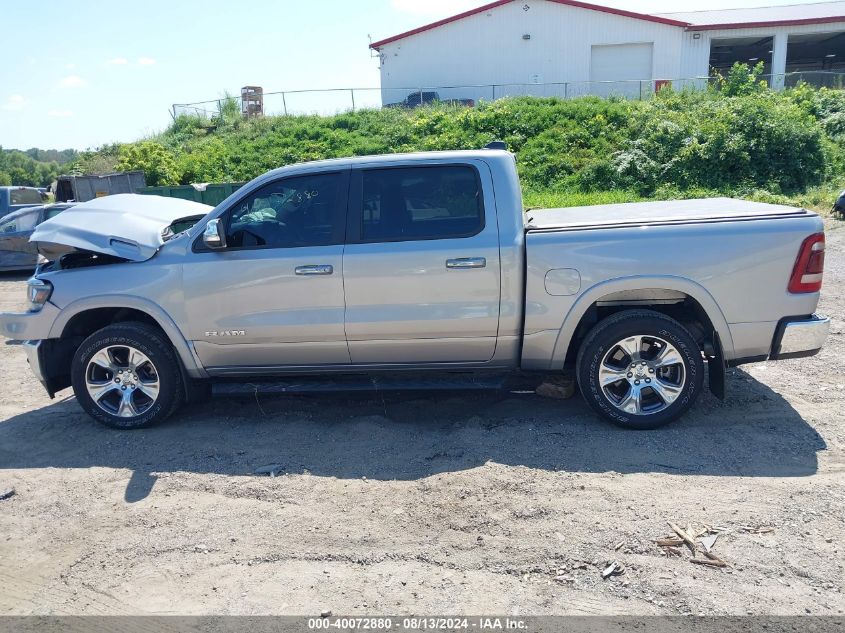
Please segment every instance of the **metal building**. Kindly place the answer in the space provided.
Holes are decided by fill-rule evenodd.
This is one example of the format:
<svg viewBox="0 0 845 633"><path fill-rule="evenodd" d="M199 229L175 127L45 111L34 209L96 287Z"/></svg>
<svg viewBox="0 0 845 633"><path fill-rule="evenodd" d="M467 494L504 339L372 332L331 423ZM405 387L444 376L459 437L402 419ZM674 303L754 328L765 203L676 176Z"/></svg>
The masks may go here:
<svg viewBox="0 0 845 633"><path fill-rule="evenodd" d="M417 103L436 98L441 100L494 99L507 95L576 96L587 94L641 96L668 81L684 84L706 82L707 77L740 61L753 65L762 60L774 88L801 79L817 85L839 81L845 68L845 5L843 1L761 8L648 15L571 0L499 0L472 10L371 44L380 56L382 104Z"/></svg>

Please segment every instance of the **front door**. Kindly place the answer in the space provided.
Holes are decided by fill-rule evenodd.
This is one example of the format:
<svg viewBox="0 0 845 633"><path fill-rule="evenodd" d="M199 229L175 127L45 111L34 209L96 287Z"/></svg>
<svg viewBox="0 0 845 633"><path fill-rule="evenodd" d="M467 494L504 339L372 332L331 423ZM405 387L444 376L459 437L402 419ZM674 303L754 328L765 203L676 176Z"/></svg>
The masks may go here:
<svg viewBox="0 0 845 633"><path fill-rule="evenodd" d="M38 252L35 244L29 243L29 239L35 227L39 222L42 211L41 207L16 213L11 217L0 218L0 270L23 268L35 268Z"/></svg>
<svg viewBox="0 0 845 633"><path fill-rule="evenodd" d="M209 250L198 240L183 269L186 314L191 337L201 361L212 373L239 368L257 373L264 369L321 365L346 364L350 363L344 328L343 256L349 170L293 175L276 180L241 198L221 216L226 229L226 248Z"/></svg>
<svg viewBox="0 0 845 633"><path fill-rule="evenodd" d="M498 233L491 176L486 164L478 160L461 164L439 163L353 170L350 191L350 211L344 266L346 306L346 331L352 364L412 364L446 362L486 362L494 356L498 331L500 298L500 263Z"/></svg>

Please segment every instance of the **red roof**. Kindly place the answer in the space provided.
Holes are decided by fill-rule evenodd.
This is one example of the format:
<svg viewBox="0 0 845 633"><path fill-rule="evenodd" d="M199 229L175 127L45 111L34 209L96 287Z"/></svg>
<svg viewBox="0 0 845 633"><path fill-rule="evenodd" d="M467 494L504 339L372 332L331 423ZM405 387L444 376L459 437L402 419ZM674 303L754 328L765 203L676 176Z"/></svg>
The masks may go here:
<svg viewBox="0 0 845 633"><path fill-rule="evenodd" d="M827 16L825 17L820 17L797 19L748 22L727 23L721 24L709 24L699 25L691 24L686 27L686 30L693 31L718 30L727 29L764 28L783 26L810 25L845 22L845 16Z"/></svg>
<svg viewBox="0 0 845 633"><path fill-rule="evenodd" d="M440 20L394 36L372 43L369 48L376 49L382 46L444 25L453 22L508 4L516 0L499 0L451 17ZM685 27L691 26L690 23L668 18L634 12L582 2L578 0L548 0L558 4L602 12L651 22L674 26Z"/></svg>

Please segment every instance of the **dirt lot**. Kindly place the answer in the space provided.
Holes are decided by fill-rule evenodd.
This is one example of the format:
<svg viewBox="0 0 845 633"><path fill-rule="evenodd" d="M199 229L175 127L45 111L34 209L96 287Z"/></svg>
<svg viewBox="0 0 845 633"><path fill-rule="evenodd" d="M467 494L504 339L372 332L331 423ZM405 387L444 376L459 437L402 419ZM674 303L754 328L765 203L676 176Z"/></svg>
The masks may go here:
<svg viewBox="0 0 845 633"><path fill-rule="evenodd" d="M14 486L16 494L0 503L0 614L316 614L328 608L336 614L795 614L840 615L845 607L845 429L845 222L828 224L828 262L821 310L835 318L829 346L816 358L750 366L730 372L729 399L723 403L708 395L679 423L655 432L626 432L593 416L579 398L564 402L511 393L332 396L212 401L183 412L161 428L123 434L95 425L82 413L68 391L52 403L30 374L20 347L0 344L0 490ZM680 524L724 526L714 551L731 565L720 569L690 565L686 557L668 557L652 540L668 533L667 519ZM23 276L0 277L0 311L23 295ZM601 570L613 559L625 566L625 573L602 581ZM280 465L277 477L253 475L255 469L270 464ZM766 533L750 533L742 527L774 528Z"/></svg>

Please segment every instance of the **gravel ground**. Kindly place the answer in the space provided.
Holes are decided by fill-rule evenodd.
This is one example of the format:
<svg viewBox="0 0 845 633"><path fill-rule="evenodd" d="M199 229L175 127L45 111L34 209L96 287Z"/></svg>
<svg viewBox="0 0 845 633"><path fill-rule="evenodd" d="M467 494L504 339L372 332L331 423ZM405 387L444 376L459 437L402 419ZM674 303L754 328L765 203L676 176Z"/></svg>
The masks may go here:
<svg viewBox="0 0 845 633"><path fill-rule="evenodd" d="M826 280L820 310L834 317L833 335L816 358L752 365L729 373L729 399L723 403L707 394L683 420L663 430L636 433L618 429L593 416L579 397L564 402L510 393L436 393L215 400L186 410L159 428L122 434L93 424L65 391L52 403L30 374L20 347L0 344L0 489L15 488L15 495L0 502L0 614L300 614L424 614L843 614L845 557L845 430L845 223L829 221ZM724 527L713 551L730 564L721 569L689 564L688 555L670 556L652 541L669 533L667 520L682 525ZM23 295L24 276L0 276L0 310L9 309ZM601 571L615 559L625 572L602 581ZM276 464L276 477L254 475L256 468Z"/></svg>

